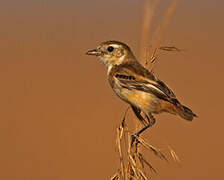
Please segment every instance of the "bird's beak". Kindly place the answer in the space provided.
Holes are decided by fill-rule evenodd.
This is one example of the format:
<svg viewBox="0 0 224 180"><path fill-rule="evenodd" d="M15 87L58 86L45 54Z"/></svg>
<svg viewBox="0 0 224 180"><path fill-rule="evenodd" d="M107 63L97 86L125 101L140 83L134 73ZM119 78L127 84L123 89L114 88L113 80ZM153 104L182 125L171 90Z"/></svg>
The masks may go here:
<svg viewBox="0 0 224 180"><path fill-rule="evenodd" d="M99 56L103 53L97 49L92 49L94 50L90 50L86 52L86 55L90 55Z"/></svg>

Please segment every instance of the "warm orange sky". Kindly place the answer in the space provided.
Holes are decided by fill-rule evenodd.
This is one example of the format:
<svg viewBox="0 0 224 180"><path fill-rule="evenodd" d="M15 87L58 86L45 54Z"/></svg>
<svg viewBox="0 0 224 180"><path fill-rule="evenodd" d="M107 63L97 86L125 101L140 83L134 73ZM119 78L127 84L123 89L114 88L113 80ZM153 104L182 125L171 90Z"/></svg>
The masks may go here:
<svg viewBox="0 0 224 180"><path fill-rule="evenodd" d="M22 1L2 1L0 7L0 80L1 84L0 93L0 140L1 144L0 153L0 178L6 180L40 180L108 179L119 167L118 155L115 150L115 139L116 131L127 105L118 98L112 91L106 79L106 69L96 58L85 56L86 51L95 47L102 41L113 39L125 42L129 45L138 57L143 9L143 1L136 0L118 1L87 0L81 1L57 0L49 1L20 0ZM190 123L168 114L163 114L156 116L157 121L156 125L145 133L145 137L150 137L150 142L160 145L169 144L173 147L182 160L181 167L172 162L168 164L153 157L152 163L160 174L151 176L155 179L207 180L224 178L223 167L224 156L223 129L223 110L224 92L223 77L224 57L223 53L224 31L223 15L224 3L220 0L208 1L210 0L188 1L180 0L174 15L164 34L164 45L176 46L186 51L179 53L163 53L155 70L156 75L172 88L182 103L192 108L200 117ZM162 16L170 1L159 3L153 21L152 28L156 27L160 21Z"/></svg>

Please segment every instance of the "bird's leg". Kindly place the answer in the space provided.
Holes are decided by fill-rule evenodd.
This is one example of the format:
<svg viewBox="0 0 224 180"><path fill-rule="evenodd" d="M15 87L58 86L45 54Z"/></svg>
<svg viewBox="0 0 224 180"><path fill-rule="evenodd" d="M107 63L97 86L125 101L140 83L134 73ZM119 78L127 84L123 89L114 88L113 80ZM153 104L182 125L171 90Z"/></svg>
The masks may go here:
<svg viewBox="0 0 224 180"><path fill-rule="evenodd" d="M152 114L148 114L147 116L146 114L146 117L149 122L148 124L136 133L135 132L135 136L138 136L148 128L154 125L155 123L155 119Z"/></svg>
<svg viewBox="0 0 224 180"><path fill-rule="evenodd" d="M136 137L137 137L147 129L155 124L155 119L152 114L148 114L147 116L146 114L146 117L149 122L148 124L136 133L133 135L132 136L131 145L133 145L133 144L136 139Z"/></svg>
<svg viewBox="0 0 224 180"><path fill-rule="evenodd" d="M144 126L148 124L146 120L145 121L145 117L144 119L141 114L141 110L140 109L136 107L131 105L132 109L136 116ZM148 118L147 117L147 119L148 119Z"/></svg>

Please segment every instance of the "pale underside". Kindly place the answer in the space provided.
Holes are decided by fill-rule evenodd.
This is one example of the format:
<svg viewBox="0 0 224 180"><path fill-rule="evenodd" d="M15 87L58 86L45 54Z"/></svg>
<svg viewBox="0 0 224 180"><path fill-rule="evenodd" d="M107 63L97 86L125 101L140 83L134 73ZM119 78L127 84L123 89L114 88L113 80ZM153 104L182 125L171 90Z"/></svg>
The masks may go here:
<svg viewBox="0 0 224 180"><path fill-rule="evenodd" d="M168 105L162 100L158 98L153 94L138 90L134 89L130 90L131 89L124 88L120 86L119 80L115 79L115 85L113 89L118 96L123 100L128 103L140 109L145 113L147 114L150 113L155 113L157 114L166 110L161 106ZM162 101L164 102L160 102Z"/></svg>

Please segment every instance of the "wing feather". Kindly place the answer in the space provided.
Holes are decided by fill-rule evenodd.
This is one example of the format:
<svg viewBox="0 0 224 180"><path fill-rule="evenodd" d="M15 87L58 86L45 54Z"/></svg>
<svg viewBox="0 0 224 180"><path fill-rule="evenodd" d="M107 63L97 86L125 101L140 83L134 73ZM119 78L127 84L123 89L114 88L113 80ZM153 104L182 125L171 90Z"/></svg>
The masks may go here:
<svg viewBox="0 0 224 180"><path fill-rule="evenodd" d="M127 66L127 67L118 68L115 74L115 78L119 81L119 85L124 88L129 89L135 89L141 91L142 91L153 94L159 98L170 102L174 104L178 104L179 103L175 95L171 89L164 83L160 80L159 80L150 73L151 72L142 73L134 69L132 65L132 68L128 68L131 66ZM146 70L145 67L144 70Z"/></svg>

